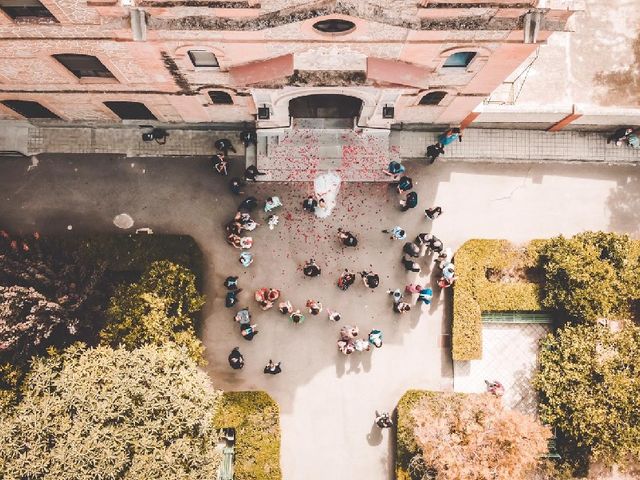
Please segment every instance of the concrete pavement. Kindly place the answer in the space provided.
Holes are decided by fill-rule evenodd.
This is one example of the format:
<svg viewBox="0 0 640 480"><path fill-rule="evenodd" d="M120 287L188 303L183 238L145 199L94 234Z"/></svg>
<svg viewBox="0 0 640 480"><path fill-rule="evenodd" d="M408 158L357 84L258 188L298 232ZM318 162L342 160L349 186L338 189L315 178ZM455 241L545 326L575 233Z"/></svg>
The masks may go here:
<svg viewBox="0 0 640 480"><path fill-rule="evenodd" d="M1 159L0 164L0 227L27 231L62 232L71 224L74 232L116 232L112 217L125 211L135 219L135 228L149 226L156 232L187 233L197 239L205 255L207 303L202 334L209 362L207 369L217 386L225 390L265 389L280 403L282 414L282 465L285 480L352 479L390 480L393 467L392 438L373 427L374 410L390 410L408 388L450 389L452 370L446 335L449 331L449 298L437 290L432 307L416 308L403 318L393 314L386 289L400 287L416 278L405 274L399 262L402 242L393 242L379 230L399 224L412 235L432 229L419 209L400 214L395 196L382 184L343 184L335 214L323 221L301 211L301 201L311 190L310 183L251 185L246 191L261 198L277 193L285 205L279 213L282 221L273 232L262 226L254 232L256 261L245 271L237 262L238 252L224 243L223 225L232 215L238 200L229 194L224 179L215 175L207 158L86 158L76 156L42 157L37 167L28 172L29 159ZM432 231L454 249L471 237L506 238L516 242L598 228L640 235L640 172L633 166L573 165L438 163L428 167L416 162L406 162L420 196L421 208L439 204L445 209ZM327 307L341 312L344 320L333 325L324 313L294 327L276 311L261 312L252 298L252 291L265 285L282 289L284 298L302 308L307 298L317 298ZM239 274L242 292L240 306L249 305L261 331L251 343L242 339L232 318L235 310L224 308L222 281L227 274ZM365 334L374 326L383 329L385 345L379 350L343 358L334 347L341 324L357 324ZM366 269L370 265L381 275L381 286L373 293L358 283L345 293L334 286L341 268ZM360 236L360 245L353 251L342 251L334 236L338 225L347 228ZM323 267L322 277L306 280L296 266L311 256ZM237 344L245 356L245 370L234 372L225 363L229 351ZM282 375L264 376L261 369L269 358L284 362ZM431 270L424 258L420 281L428 281Z"/></svg>

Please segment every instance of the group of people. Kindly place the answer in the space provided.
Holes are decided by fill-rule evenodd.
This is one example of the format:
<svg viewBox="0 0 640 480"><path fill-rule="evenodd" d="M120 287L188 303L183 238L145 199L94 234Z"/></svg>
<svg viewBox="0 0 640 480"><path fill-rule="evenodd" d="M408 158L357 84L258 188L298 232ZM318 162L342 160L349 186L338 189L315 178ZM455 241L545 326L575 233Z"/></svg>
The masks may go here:
<svg viewBox="0 0 640 480"><path fill-rule="evenodd" d="M611 135L607 138L607 144L613 143L618 146L625 145L629 146L633 148L640 148L640 138L638 135L638 131L632 128L628 127L624 127L617 130Z"/></svg>
<svg viewBox="0 0 640 480"><path fill-rule="evenodd" d="M340 330L340 335L337 344L338 350L345 355L349 355L355 352L361 352L370 351L372 346L378 348L382 347L382 331L377 329L372 329L368 335L367 339L359 338L359 328L356 326L345 325Z"/></svg>

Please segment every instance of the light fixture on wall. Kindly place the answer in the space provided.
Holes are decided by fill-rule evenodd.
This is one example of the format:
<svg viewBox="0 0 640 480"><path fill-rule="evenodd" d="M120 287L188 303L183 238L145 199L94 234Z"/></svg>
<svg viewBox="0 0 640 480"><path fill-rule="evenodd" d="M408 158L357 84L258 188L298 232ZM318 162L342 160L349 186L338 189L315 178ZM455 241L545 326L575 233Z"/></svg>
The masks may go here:
<svg viewBox="0 0 640 480"><path fill-rule="evenodd" d="M385 105L382 110L382 117L385 119L393 119L394 117L394 110L395 110L393 106Z"/></svg>
<svg viewBox="0 0 640 480"><path fill-rule="evenodd" d="M270 110L268 106L264 105L263 106L258 108L258 119L263 120L268 120L270 117Z"/></svg>

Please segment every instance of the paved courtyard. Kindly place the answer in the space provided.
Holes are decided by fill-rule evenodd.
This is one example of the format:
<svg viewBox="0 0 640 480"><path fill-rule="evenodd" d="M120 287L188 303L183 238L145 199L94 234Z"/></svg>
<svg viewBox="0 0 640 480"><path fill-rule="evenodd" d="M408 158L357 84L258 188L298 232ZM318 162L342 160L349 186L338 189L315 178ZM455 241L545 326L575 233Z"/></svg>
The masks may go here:
<svg viewBox="0 0 640 480"><path fill-rule="evenodd" d="M399 318L391 312L391 298L383 292L417 279L404 273L399 261L402 242L392 241L379 230L399 223L412 235L431 230L454 249L471 237L505 238L518 242L593 228L640 234L640 175L637 167L594 165L480 164L445 162L428 167L413 161L406 164L419 193L421 206L441 205L445 213L432 226L418 209L400 214L396 199L385 184L343 184L338 205L330 219L320 220L301 211L300 203L311 190L311 183L251 185L246 191L261 198L277 193L282 200L281 223L273 232L262 226L254 233L256 261L246 271L237 262L238 251L225 244L223 226L234 213L238 200L229 194L224 179L214 174L208 159L83 157L67 156L41 156L38 167L27 172L29 159L4 159L0 161L0 227L27 231L66 232L69 224L75 232L116 232L112 218L123 211L134 217L136 227L150 227L157 233L190 233L198 242L205 253L207 303L202 334L207 349L208 369L216 385L225 390L265 389L280 403L282 414L282 464L285 480L353 479L389 480L393 467L392 439L372 426L374 409L390 410L408 388L452 389L452 366L447 346L450 304L448 296L437 290L433 304ZM278 287L294 305L302 307L307 298L317 298L327 307L340 311L344 320L338 324L329 323L324 313L294 327L275 311L261 312L252 298L252 291L263 286ZM243 341L233 320L234 311L224 308L222 280L229 274L239 274L242 292L240 306L250 305L260 332L252 342ZM338 330L343 323L357 324L364 333L375 327L383 329L385 344L379 351L342 357L335 348ZM381 275L381 286L373 293L358 283L345 293L335 287L336 276L344 267L361 270L371 266ZM361 244L353 251L342 251L334 236L339 225L359 234ZM323 268L322 277L306 280L296 266L313 256ZM247 360L244 371L232 371L225 362L229 350L238 344ZM283 362L283 373L275 377L262 375L262 366L270 358ZM424 261L420 281L429 281L431 267Z"/></svg>

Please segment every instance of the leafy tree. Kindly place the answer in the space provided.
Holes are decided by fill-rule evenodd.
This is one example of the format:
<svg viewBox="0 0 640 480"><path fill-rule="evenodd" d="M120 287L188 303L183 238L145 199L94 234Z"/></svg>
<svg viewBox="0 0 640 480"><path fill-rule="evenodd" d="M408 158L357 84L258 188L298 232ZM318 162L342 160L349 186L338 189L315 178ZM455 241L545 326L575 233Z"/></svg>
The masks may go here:
<svg viewBox="0 0 640 480"><path fill-rule="evenodd" d="M92 332L99 321L102 301L98 286L104 274L104 265L87 266L72 253L59 252L54 255L47 253L41 248L38 239L28 240L11 237L5 232L0 233L0 362L6 361L16 364L24 364L33 355L41 354L48 345L65 345Z"/></svg>
<svg viewBox="0 0 640 480"><path fill-rule="evenodd" d="M203 363L203 346L196 336L194 326L194 316L204 305L204 297L199 294L196 285L195 275L185 267L166 261L159 261L151 264L138 283L118 286L111 300L107 313L109 321L99 335L103 343L115 346L120 344L132 349L148 343L159 345L170 341L187 348L191 357L198 362Z"/></svg>
<svg viewBox="0 0 640 480"><path fill-rule="evenodd" d="M216 446L218 436L212 422L220 401L220 392L214 390L208 378L182 350L170 345L159 347L149 345L132 351L102 347L87 349L81 346L70 346L63 354L46 359L36 359L24 385L24 397L15 409L0 416L0 477L7 480L38 479L75 480L79 479L132 480L164 479L207 480L215 478L220 459Z"/></svg>
<svg viewBox="0 0 640 480"><path fill-rule="evenodd" d="M413 408L414 434L421 453L412 463L414 468L430 473L440 480L528 480L547 449L547 441L550 436L549 430L532 417L503 408L500 399L488 394L466 394L445 393L423 399Z"/></svg>
<svg viewBox="0 0 640 480"><path fill-rule="evenodd" d="M640 328L629 324L617 333L598 325L569 325L546 337L541 344L540 357L540 370L534 380L534 384L540 393L540 415L544 422L558 428L577 449L607 464L617 463L629 458L640 459L640 345Z"/></svg>
<svg viewBox="0 0 640 480"><path fill-rule="evenodd" d="M631 302L640 295L640 265L637 245L632 242L627 235L601 232L585 232L568 239L562 236L554 238L545 243L540 252L540 263L545 275L542 304L546 307L557 310L573 320L594 322L601 318L629 318Z"/></svg>

